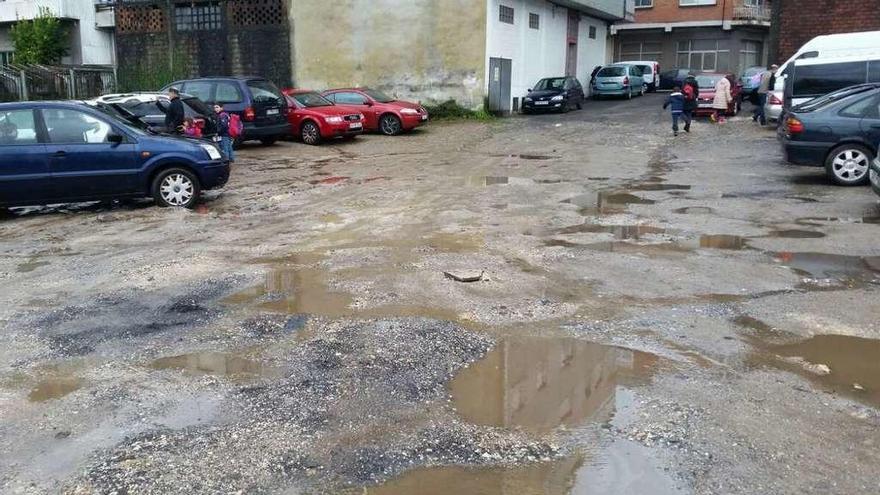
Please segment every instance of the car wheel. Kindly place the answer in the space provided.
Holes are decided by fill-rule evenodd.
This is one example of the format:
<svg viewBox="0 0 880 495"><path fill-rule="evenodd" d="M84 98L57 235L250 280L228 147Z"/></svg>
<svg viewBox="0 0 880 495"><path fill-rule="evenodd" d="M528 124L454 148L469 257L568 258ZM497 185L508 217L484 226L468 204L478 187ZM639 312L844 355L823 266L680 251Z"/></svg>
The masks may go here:
<svg viewBox="0 0 880 495"><path fill-rule="evenodd" d="M321 137L320 130L317 124L311 121L306 121L301 128L301 138L304 143L310 145L318 145L321 141Z"/></svg>
<svg viewBox="0 0 880 495"><path fill-rule="evenodd" d="M583 108L583 101L581 98L576 105L576 107L578 110L582 110Z"/></svg>
<svg viewBox="0 0 880 495"><path fill-rule="evenodd" d="M839 185L846 186L856 186L865 184L868 179L869 166L873 157L872 153L868 149L863 146L855 144L846 144L836 148L831 151L826 159L826 173L833 181Z"/></svg>
<svg viewBox="0 0 880 495"><path fill-rule="evenodd" d="M390 114L385 114L380 120L379 127L382 134L389 136L400 134L402 127L400 119L394 115Z"/></svg>
<svg viewBox="0 0 880 495"><path fill-rule="evenodd" d="M151 187L152 195L156 202L161 207L177 207L190 208L194 207L200 196L200 185L198 179L191 171L181 168L171 168L160 172L154 179Z"/></svg>
<svg viewBox="0 0 880 495"><path fill-rule="evenodd" d="M266 146L271 146L275 144L277 140L277 138L273 137L271 138L265 138L260 140L263 145Z"/></svg>

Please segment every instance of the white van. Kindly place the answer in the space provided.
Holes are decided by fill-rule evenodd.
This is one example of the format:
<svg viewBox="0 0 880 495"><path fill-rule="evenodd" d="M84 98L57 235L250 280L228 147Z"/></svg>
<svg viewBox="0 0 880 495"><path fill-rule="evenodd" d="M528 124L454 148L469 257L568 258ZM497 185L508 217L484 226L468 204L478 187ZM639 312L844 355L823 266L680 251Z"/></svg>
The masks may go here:
<svg viewBox="0 0 880 495"><path fill-rule="evenodd" d="M814 38L805 44L790 58L783 64L781 64L776 74L775 83L768 95L767 102L765 106L765 114L768 120L777 120L782 113L783 107L786 72L797 59L840 56L858 55L864 52L873 52L880 51L880 31L825 35Z"/></svg>
<svg viewBox="0 0 880 495"><path fill-rule="evenodd" d="M615 64L622 64L635 65L642 69L643 77L644 82L647 84L649 92L654 92L660 87L660 67L659 62L655 61L620 61Z"/></svg>
<svg viewBox="0 0 880 495"><path fill-rule="evenodd" d="M815 98L852 86L868 83L880 83L880 50L874 52L855 55L811 58L798 60L789 65L786 75L783 101L785 111Z"/></svg>

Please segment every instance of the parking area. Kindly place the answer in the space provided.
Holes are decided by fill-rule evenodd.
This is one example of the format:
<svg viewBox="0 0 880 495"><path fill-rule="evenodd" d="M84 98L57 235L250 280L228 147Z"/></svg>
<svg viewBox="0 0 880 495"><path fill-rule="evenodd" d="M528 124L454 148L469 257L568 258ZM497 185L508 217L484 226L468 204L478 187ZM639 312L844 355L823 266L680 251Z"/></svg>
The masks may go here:
<svg viewBox="0 0 880 495"><path fill-rule="evenodd" d="M689 133L673 138L662 92L628 100L587 101L583 110L489 121L436 122L393 138L372 134L315 147L296 142L241 147L227 187L212 192L192 211L136 202L14 209L0 224L0 491L7 493L576 493L876 493L880 418L880 331L876 295L880 262L878 198L867 188L834 187L821 169L784 165L774 129L754 125L746 112L720 126L699 119Z"/></svg>

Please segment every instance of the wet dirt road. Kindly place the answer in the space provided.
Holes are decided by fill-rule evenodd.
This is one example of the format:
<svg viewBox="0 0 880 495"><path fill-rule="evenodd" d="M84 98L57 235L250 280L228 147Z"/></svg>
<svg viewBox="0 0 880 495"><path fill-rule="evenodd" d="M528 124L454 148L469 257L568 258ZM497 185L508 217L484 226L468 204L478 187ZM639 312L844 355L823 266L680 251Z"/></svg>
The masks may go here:
<svg viewBox="0 0 880 495"><path fill-rule="evenodd" d="M634 100L590 102L583 111L481 123L437 123L398 139L369 136L316 148L294 143L242 149L230 185L193 212L158 209L145 202L118 206L82 205L20 210L0 221L0 487L3 493L340 493L413 494L880 493L880 330L875 299L880 272L878 199L868 190L829 186L821 171L782 165L774 134L740 117L721 127L698 121L691 134L672 139L660 94Z"/></svg>

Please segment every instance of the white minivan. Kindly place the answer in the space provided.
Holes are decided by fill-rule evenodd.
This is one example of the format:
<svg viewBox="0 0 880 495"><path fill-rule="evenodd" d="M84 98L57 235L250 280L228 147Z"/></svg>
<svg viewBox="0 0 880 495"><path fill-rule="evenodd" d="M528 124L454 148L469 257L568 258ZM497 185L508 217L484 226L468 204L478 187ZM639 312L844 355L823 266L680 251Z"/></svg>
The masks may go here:
<svg viewBox="0 0 880 495"><path fill-rule="evenodd" d="M818 97L852 86L870 83L880 83L880 50L867 53L863 53L859 55L835 56L824 56L797 60L791 64L786 72L784 93L784 109L790 109Z"/></svg>
<svg viewBox="0 0 880 495"><path fill-rule="evenodd" d="M765 107L765 114L768 120L778 120L783 110L786 73L791 68L794 61L801 59L823 57L858 55L864 52L868 53L880 50L880 31L824 35L816 37L805 44L790 58L778 68L773 87L769 93Z"/></svg>
<svg viewBox="0 0 880 495"><path fill-rule="evenodd" d="M659 62L655 61L622 61L615 64L624 64L635 65L642 69L643 77L644 82L647 84L649 92L654 92L660 87L660 67Z"/></svg>

